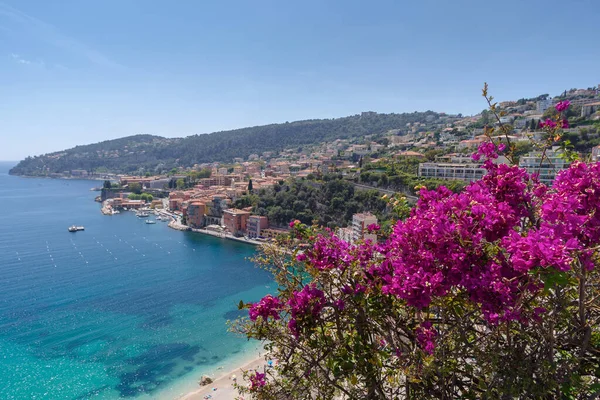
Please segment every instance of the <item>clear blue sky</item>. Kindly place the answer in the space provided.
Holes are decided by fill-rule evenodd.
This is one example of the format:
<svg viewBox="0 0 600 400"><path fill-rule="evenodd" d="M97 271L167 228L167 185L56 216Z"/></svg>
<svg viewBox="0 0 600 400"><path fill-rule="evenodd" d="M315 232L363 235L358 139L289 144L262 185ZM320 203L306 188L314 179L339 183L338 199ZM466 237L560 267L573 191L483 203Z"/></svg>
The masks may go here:
<svg viewBox="0 0 600 400"><path fill-rule="evenodd" d="M0 159L10 160L143 132L171 137L300 119L340 117L369 110L380 112L410 112L424 109L467 114L479 112L485 105L479 91L485 80L499 101L600 84L600 0L529 0L487 1L482 0L356 1L297 1L101 0L0 0Z"/></svg>

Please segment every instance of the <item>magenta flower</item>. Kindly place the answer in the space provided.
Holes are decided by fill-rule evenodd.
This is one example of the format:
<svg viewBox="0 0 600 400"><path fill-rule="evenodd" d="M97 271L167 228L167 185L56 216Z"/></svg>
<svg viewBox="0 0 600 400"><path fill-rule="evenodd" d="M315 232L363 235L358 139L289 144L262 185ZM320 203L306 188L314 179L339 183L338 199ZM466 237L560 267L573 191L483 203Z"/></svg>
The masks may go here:
<svg viewBox="0 0 600 400"><path fill-rule="evenodd" d="M433 354L435 347L435 339L437 335L436 331L432 327L431 321L424 321L416 330L417 336L417 340L422 349L428 354Z"/></svg>
<svg viewBox="0 0 600 400"><path fill-rule="evenodd" d="M280 319L279 312L281 309L281 304L280 299L269 294L264 297L257 303L252 304L249 310L249 316L252 321L256 321L258 316L262 317L266 321L269 317L273 317L276 320Z"/></svg>
<svg viewBox="0 0 600 400"><path fill-rule="evenodd" d="M296 219L297 220L294 220L289 223L289 227L291 228L295 228L294 227L301 224L301 221L300 221Z"/></svg>
<svg viewBox="0 0 600 400"><path fill-rule="evenodd" d="M498 150L499 152L503 152L506 148L506 144L502 143L501 142L498 146Z"/></svg>
<svg viewBox="0 0 600 400"><path fill-rule="evenodd" d="M563 119L562 122L562 128L565 129L569 128L569 124L567 120L565 119Z"/></svg>
<svg viewBox="0 0 600 400"><path fill-rule="evenodd" d="M296 256L297 261L300 261L301 262L306 260L307 259L306 254L302 253L301 253Z"/></svg>
<svg viewBox="0 0 600 400"><path fill-rule="evenodd" d="M251 391L255 391L265 386L266 384L266 377L264 373L261 373L257 371L255 373L249 376L250 384L250 389Z"/></svg>
<svg viewBox="0 0 600 400"><path fill-rule="evenodd" d="M367 226L367 229L369 232L378 231L380 230L380 226L377 224L371 224Z"/></svg>
<svg viewBox="0 0 600 400"><path fill-rule="evenodd" d="M569 100L565 100L560 102L555 105L555 109L559 112L560 112L564 111L568 109L570 105L570 101Z"/></svg>
<svg viewBox="0 0 600 400"><path fill-rule="evenodd" d="M540 122L540 127L546 127L552 129L556 127L557 125L555 121L551 119L546 119L546 121L544 121Z"/></svg>

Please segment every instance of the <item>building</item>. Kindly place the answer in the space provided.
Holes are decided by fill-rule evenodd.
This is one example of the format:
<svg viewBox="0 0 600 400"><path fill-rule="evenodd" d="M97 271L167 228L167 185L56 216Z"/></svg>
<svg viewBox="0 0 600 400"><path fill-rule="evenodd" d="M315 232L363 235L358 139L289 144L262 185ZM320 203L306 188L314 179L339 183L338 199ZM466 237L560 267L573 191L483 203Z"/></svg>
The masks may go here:
<svg viewBox="0 0 600 400"><path fill-rule="evenodd" d="M169 183L171 179L169 178L159 178L161 179L156 179L148 182L146 186L152 189L167 189L169 185Z"/></svg>
<svg viewBox="0 0 600 400"><path fill-rule="evenodd" d="M353 243L353 231L352 227L347 227L345 228L338 228L337 233L338 238L345 241L349 243Z"/></svg>
<svg viewBox="0 0 600 400"><path fill-rule="evenodd" d="M187 208L187 225L193 228L203 228L205 221L204 217L206 212L206 203L196 200L192 200L189 204Z"/></svg>
<svg viewBox="0 0 600 400"><path fill-rule="evenodd" d="M377 218L373 215L369 213L359 213L353 215L352 224L352 241L355 242L362 239L366 240L377 241L377 235L367 233L368 226L373 224L377 224Z"/></svg>
<svg viewBox="0 0 600 400"><path fill-rule="evenodd" d="M539 174L539 178L540 182L551 185L557 173L562 170L568 168L569 164L566 160L560 157L559 146L555 146L551 149L547 149L543 156L541 151L534 151L520 157L519 166L526 169L528 173L532 174L535 173Z"/></svg>
<svg viewBox="0 0 600 400"><path fill-rule="evenodd" d="M223 211L223 224L227 230L231 233L236 236L240 236L245 234L247 229L247 223L251 213L247 211L236 209L228 209Z"/></svg>
<svg viewBox="0 0 600 400"><path fill-rule="evenodd" d="M591 160L592 162L596 162L600 161L600 145L593 148L592 149L591 156Z"/></svg>
<svg viewBox="0 0 600 400"><path fill-rule="evenodd" d="M283 229L267 228L268 229L261 230L261 236L265 238L271 238L269 239L275 238L280 235L286 235L290 232L288 231Z"/></svg>
<svg viewBox="0 0 600 400"><path fill-rule="evenodd" d="M549 108L553 105L552 99L548 98L547 99L539 100L536 103L536 111L539 113L543 113Z"/></svg>
<svg viewBox="0 0 600 400"><path fill-rule="evenodd" d="M468 182L480 179L485 175L486 171L480 164L472 162L467 163L461 162L439 162L429 162L427 163L420 163L418 173L419 177L430 178L435 178L453 180L463 180Z"/></svg>
<svg viewBox="0 0 600 400"><path fill-rule="evenodd" d="M247 227L247 233L248 237L253 238L261 237L261 234L263 230L268 228L269 225L267 216L252 215L248 218Z"/></svg>
<svg viewBox="0 0 600 400"><path fill-rule="evenodd" d="M75 170L71 170L71 176L76 177L87 177L88 175L88 171L82 169L79 169Z"/></svg>
<svg viewBox="0 0 600 400"><path fill-rule="evenodd" d="M581 117L587 117L591 115L600 110L600 102L593 102L588 104L582 105L581 113Z"/></svg>
<svg viewBox="0 0 600 400"><path fill-rule="evenodd" d="M211 203L208 206L205 217L205 225L217 225L221 227L223 218L223 212L227 207L227 199L221 196L214 196Z"/></svg>

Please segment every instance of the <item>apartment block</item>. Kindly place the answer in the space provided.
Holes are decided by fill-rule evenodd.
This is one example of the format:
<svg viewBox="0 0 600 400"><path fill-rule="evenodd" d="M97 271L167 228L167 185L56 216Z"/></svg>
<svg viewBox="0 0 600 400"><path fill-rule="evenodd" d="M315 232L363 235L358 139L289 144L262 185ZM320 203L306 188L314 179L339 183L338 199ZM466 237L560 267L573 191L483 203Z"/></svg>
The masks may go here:
<svg viewBox="0 0 600 400"><path fill-rule="evenodd" d="M247 229L247 223L251 213L247 211L236 209L228 209L223 211L223 224L227 230L231 233L236 236L240 236L245 234Z"/></svg>
<svg viewBox="0 0 600 400"><path fill-rule="evenodd" d="M567 161L560 157L559 146L555 146L551 149L547 149L544 154L540 151L534 151L520 157L519 166L526 169L528 173L532 174L535 173L539 174L540 182L551 185L557 173L562 170L568 168L569 164Z"/></svg>
<svg viewBox="0 0 600 400"><path fill-rule="evenodd" d="M377 236L373 234L369 234L367 230L368 226L373 224L377 224L377 218L370 213L359 213L353 215L352 224L352 241L355 242L362 239L366 240L377 241Z"/></svg>
<svg viewBox="0 0 600 400"><path fill-rule="evenodd" d="M261 232L269 227L268 219L266 216L252 215L248 217L247 228L247 233L248 237L252 238L256 238L262 236Z"/></svg>

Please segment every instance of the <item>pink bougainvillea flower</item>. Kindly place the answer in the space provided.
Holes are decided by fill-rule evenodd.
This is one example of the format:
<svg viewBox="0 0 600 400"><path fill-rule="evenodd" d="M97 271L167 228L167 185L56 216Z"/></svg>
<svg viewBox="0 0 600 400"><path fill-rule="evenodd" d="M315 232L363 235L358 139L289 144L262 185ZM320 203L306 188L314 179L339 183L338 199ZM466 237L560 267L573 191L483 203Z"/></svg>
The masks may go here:
<svg viewBox="0 0 600 400"><path fill-rule="evenodd" d="M249 316L252 321L256 321L257 317L259 316L266 320L267 320L269 316L274 318L276 320L280 319L279 312L281 309L281 303L278 297L274 297L269 294L262 298L259 302L252 304L249 310Z"/></svg>
<svg viewBox="0 0 600 400"><path fill-rule="evenodd" d="M555 105L555 109L560 112L567 110L570 104L570 102L569 100L565 100L560 102Z"/></svg>

